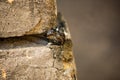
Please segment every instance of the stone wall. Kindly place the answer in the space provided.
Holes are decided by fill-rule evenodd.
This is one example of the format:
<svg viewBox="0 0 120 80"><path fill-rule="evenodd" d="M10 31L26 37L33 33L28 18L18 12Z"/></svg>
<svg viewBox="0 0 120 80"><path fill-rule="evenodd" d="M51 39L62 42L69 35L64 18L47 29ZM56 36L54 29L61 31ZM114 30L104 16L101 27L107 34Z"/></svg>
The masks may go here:
<svg viewBox="0 0 120 80"><path fill-rule="evenodd" d="M77 80L76 75L76 67L74 62L74 58L72 50L72 43L69 31L65 21L60 13L56 14L56 1L54 0L34 0L36 1L30 0L3 0L1 1L0 2L0 80Z"/></svg>

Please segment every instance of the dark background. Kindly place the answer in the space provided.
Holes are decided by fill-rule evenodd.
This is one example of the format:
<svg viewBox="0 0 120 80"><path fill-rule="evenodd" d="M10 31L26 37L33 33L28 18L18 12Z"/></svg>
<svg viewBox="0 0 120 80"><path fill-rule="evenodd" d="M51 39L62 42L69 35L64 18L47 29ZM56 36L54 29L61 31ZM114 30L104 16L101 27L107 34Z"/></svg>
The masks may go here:
<svg viewBox="0 0 120 80"><path fill-rule="evenodd" d="M78 80L120 80L120 0L57 0L58 6L59 11L61 11L66 19L69 25L74 45L74 53L76 61L78 72Z"/></svg>

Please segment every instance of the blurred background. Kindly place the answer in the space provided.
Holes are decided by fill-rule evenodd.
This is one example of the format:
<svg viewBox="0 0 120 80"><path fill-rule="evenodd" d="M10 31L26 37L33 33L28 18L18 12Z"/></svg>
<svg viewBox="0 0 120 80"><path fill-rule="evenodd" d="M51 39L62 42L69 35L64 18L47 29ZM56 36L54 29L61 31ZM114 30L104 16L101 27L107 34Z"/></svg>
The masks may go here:
<svg viewBox="0 0 120 80"><path fill-rule="evenodd" d="M57 0L58 7L58 11L62 12L67 21L68 22L71 33L74 46L74 53L76 61L76 63L78 71L78 80L120 80L120 0Z"/></svg>

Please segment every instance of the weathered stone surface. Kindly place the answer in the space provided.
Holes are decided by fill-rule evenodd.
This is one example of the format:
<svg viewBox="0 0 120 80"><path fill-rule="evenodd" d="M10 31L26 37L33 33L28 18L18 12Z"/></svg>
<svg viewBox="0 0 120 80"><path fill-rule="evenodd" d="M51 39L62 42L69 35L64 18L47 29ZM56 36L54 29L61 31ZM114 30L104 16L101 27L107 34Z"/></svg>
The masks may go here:
<svg viewBox="0 0 120 80"><path fill-rule="evenodd" d="M54 26L57 13L56 8L56 0L0 0L0 37L9 37L18 36L22 36L26 34L34 34L41 33L50 28Z"/></svg>
<svg viewBox="0 0 120 80"><path fill-rule="evenodd" d="M69 31L63 18L61 14L59 13L58 12L56 24L57 23L56 27L52 28L44 33L40 34L29 35L17 37L7 38L0 38L0 80L77 80L76 77L76 71L72 49L72 44Z"/></svg>
<svg viewBox="0 0 120 80"><path fill-rule="evenodd" d="M31 36L26 36L14 38L0 39L0 80L76 80L75 77L75 69L74 62L72 54L72 49L68 44L71 44L71 41L65 41L68 42L64 44L62 49L60 45L50 45L46 40L40 39L39 35L33 35ZM67 47L66 46L67 43Z"/></svg>

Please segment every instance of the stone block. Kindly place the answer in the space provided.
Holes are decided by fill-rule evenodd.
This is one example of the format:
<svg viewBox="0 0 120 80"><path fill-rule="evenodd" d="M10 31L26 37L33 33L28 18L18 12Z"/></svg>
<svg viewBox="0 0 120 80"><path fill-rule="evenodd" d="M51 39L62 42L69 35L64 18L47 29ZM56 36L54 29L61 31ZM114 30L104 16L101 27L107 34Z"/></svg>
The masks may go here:
<svg viewBox="0 0 120 80"><path fill-rule="evenodd" d="M36 34L40 33L39 34L49 29L55 25L55 22L57 13L56 4L56 0L0 0L0 37L7 37L20 36L32 34Z"/></svg>
<svg viewBox="0 0 120 80"><path fill-rule="evenodd" d="M63 48L60 47L63 45L49 45L51 44L47 41L41 38L39 38L39 35L30 35L32 36L28 36L18 37L14 38L0 39L0 80L76 80L75 77L75 66L72 54L72 49L70 46L67 50L68 47L64 46L67 44L71 44L71 42L70 41L66 41L66 42L63 46Z"/></svg>

